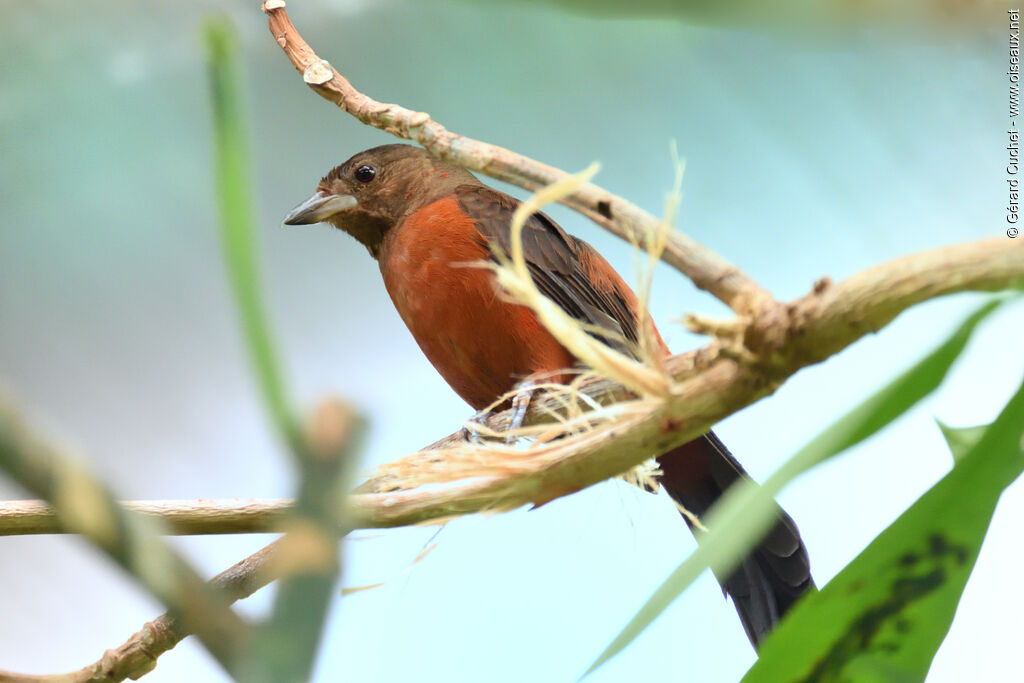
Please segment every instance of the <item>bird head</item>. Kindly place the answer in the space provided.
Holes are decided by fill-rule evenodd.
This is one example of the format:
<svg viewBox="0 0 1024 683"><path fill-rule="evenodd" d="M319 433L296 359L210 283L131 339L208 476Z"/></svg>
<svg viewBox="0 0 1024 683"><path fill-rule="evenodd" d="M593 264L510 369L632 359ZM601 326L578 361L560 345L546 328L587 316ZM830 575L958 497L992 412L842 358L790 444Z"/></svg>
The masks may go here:
<svg viewBox="0 0 1024 683"><path fill-rule="evenodd" d="M386 233L416 210L450 193L459 185L479 183L470 173L460 167L438 160L422 149L408 145L394 144L374 148L358 153L329 172L319 183L314 194L291 211L283 221L283 225L301 225L325 222L357 238L376 259Z"/></svg>

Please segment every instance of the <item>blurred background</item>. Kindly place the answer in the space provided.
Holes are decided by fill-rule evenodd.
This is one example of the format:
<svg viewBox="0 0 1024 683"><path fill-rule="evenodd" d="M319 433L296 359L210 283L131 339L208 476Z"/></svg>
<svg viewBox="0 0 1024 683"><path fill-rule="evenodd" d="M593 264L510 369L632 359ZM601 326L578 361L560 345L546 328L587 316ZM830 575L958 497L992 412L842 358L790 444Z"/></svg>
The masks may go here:
<svg viewBox="0 0 1024 683"><path fill-rule="evenodd" d="M258 2L3 3L0 61L0 387L128 499L291 496L294 480L264 414L242 345L220 257L213 190L210 106L198 27L211 12L228 12L242 35L267 301L292 391L305 407L329 392L348 396L373 420L366 466L411 452L454 430L471 414L422 356L391 306L375 264L355 241L321 226L281 229L280 220L331 167L363 148L392 142L311 94L268 34ZM697 24L656 13L642 20L574 12L538 3L307 0L288 4L293 20L311 45L368 95L427 112L452 130L501 145L571 171L602 161L598 183L659 214L672 179L670 140L688 161L678 227L739 265L780 298L800 297L823 274L837 279L905 253L973 239L1005 237L1007 89L1006 9L992 4L970 28L935 25L928 16L883 29L823 23L797 29L724 19ZM443 527L359 533L345 542L344 586L385 585L337 600L316 671L320 681L574 681L695 544L670 502L613 481L530 512L458 520ZM887 431L790 485L780 500L804 532L818 585L823 585L952 465L934 418L959 427L991 421L1023 377L1024 308L1018 303L987 322L940 391ZM79 668L120 643L163 609L86 543L71 537L0 538L0 669L50 674ZM962 294L917 307L832 360L800 373L772 397L724 421L716 430L753 475L761 480L808 439L947 335L979 298ZM1016 483L1005 494L930 681L1010 680L1020 668L1024 594L1014 588L1024 561L1019 524L1024 515L1024 484ZM708 573L637 641L590 680L736 681L755 659L733 610ZM724 316L724 309L669 267L658 268L652 307L665 339L678 352L701 343L673 320L688 310ZM211 576L268 543L269 536L173 539ZM164 655L146 681L226 681L226 677L193 640ZM631 281L636 281L632 248L570 212L554 207L556 221L596 246ZM268 606L266 589L240 606L254 615ZM0 498L28 497L8 480L0 480Z"/></svg>

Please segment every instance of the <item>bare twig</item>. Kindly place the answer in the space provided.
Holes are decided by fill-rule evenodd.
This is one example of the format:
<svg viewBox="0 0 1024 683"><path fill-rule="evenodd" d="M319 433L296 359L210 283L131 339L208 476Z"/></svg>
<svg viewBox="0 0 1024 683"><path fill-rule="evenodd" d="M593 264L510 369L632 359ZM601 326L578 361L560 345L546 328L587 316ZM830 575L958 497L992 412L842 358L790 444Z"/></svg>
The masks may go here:
<svg viewBox="0 0 1024 683"><path fill-rule="evenodd" d="M159 656L172 648L192 632L169 612L146 624L123 645L106 652L100 660L75 672L53 675L31 675L0 671L0 683L114 683L130 678L137 679L153 669ZM278 540L219 574L209 582L212 587L221 591L231 603L245 598L277 578L274 560L281 555L281 540Z"/></svg>
<svg viewBox="0 0 1024 683"><path fill-rule="evenodd" d="M174 500L130 501L122 503L123 507L142 516L161 519L164 533L172 535L190 535L279 532L283 530L283 521L294 503L286 499L200 499L196 500ZM67 529L61 526L53 506L38 500L0 501L0 536L59 534L67 533Z"/></svg>
<svg viewBox="0 0 1024 683"><path fill-rule="evenodd" d="M561 170L500 147L452 133L425 113L375 101L357 90L325 60L319 57L295 29L281 0L271 0L262 5L268 16L270 31L292 63L313 90L363 122L402 138L414 140L436 156L497 179L506 181L528 190L535 190L563 179L568 175ZM774 306L772 296L731 263L677 230L670 234L661 258L688 276L696 286L710 292L740 314L757 312ZM624 239L637 241L644 248L658 238L660 219L624 199L587 182L562 202Z"/></svg>

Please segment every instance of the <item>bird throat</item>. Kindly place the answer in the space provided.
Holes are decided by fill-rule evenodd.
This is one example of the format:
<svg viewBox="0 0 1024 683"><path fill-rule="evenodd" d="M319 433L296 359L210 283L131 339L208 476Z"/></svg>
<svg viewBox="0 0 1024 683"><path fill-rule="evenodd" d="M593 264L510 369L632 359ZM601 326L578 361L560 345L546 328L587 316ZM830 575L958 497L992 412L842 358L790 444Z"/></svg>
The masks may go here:
<svg viewBox="0 0 1024 683"><path fill-rule="evenodd" d="M374 259L378 259L383 241L385 236L392 226L393 221L383 216L367 212L352 217L358 220L349 220L337 227L352 236L363 245Z"/></svg>

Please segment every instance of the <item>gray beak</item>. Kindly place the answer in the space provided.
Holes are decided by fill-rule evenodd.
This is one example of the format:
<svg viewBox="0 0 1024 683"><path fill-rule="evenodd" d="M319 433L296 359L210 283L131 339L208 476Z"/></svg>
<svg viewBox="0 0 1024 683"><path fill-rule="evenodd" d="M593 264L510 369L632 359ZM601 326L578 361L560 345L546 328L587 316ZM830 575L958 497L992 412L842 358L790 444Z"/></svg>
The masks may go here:
<svg viewBox="0 0 1024 683"><path fill-rule="evenodd" d="M317 192L292 210L283 220L283 225L304 225L322 222L341 212L355 207L358 202L354 196L348 195L327 194L323 192Z"/></svg>

